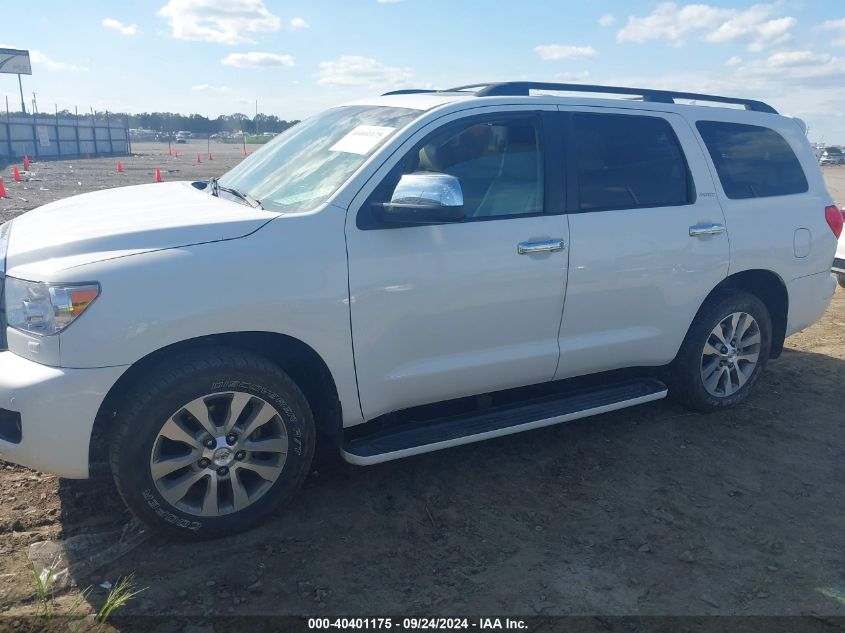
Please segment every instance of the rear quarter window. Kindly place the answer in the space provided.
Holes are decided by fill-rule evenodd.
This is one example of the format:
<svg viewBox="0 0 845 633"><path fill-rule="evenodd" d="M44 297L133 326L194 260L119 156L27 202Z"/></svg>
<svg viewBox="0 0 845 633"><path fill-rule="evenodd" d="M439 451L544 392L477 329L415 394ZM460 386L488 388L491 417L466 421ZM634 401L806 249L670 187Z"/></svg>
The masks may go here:
<svg viewBox="0 0 845 633"><path fill-rule="evenodd" d="M796 194L808 191L808 182L798 159L786 140L775 130L761 126L711 121L697 121L696 126L704 141L715 167L726 196L731 199L742 199Z"/></svg>

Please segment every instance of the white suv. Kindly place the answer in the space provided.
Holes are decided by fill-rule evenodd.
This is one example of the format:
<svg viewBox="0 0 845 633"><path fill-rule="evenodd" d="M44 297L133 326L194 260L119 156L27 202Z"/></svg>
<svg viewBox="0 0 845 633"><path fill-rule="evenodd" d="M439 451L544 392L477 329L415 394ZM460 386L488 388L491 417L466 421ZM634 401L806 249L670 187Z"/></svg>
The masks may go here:
<svg viewBox="0 0 845 633"><path fill-rule="evenodd" d="M86 194L46 205L0 227L5 300L0 376L0 458L71 478L86 478L98 464L107 464L131 511L154 527L205 537L231 533L252 524L294 494L307 474L318 435L334 442L348 462L370 464L544 426L672 396L701 411L714 411L745 399L769 359L780 355L785 337L815 322L824 312L836 287L830 269L842 224L800 123L757 101L649 90L520 82L390 94L328 110L288 130L218 180L144 185ZM538 90L639 95L638 101L539 94ZM676 98L743 105L745 109L674 104Z"/></svg>

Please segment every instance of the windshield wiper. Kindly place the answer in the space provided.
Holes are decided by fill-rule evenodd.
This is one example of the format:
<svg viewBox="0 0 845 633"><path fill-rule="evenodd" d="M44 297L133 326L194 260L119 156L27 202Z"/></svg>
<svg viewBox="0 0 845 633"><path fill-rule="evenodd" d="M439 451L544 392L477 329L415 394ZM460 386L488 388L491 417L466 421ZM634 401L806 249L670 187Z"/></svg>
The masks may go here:
<svg viewBox="0 0 845 633"><path fill-rule="evenodd" d="M254 208L259 208L263 209L261 202L247 193L233 188L219 185L217 178L210 178L209 183L211 190L211 195L219 198L219 192L223 191L238 198Z"/></svg>

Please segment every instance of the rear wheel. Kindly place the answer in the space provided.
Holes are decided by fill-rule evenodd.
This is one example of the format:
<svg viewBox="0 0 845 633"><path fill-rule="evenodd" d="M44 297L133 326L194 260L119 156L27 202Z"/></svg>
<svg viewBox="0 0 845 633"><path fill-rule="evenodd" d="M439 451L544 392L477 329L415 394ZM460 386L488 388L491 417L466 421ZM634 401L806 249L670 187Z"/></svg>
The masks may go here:
<svg viewBox="0 0 845 633"><path fill-rule="evenodd" d="M744 400L759 377L769 357L771 348L771 318L764 304L755 296L740 290L724 290L710 298L693 321L686 338L669 372L670 394L689 407L702 411L711 411L733 406Z"/></svg>
<svg viewBox="0 0 845 633"><path fill-rule="evenodd" d="M280 369L262 357L234 350L207 352L193 352L173 359L153 373L128 396L125 409L119 413L111 444L111 467L120 493L133 513L154 529L198 537L216 537L238 532L252 525L295 494L307 474L314 451L314 425L310 407L296 384Z"/></svg>

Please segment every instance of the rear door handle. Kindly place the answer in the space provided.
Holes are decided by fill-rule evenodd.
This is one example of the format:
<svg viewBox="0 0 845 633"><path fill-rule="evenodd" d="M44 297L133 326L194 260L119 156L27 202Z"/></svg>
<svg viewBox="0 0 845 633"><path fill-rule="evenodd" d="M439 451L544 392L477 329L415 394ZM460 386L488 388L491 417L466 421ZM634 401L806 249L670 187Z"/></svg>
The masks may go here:
<svg viewBox="0 0 845 633"><path fill-rule="evenodd" d="M517 250L520 255L547 252L551 252L561 250L564 248L564 244L563 240L547 240L549 241L526 242L522 242L517 245Z"/></svg>
<svg viewBox="0 0 845 633"><path fill-rule="evenodd" d="M704 224L700 225L689 226L689 236L693 237L710 236L725 233L726 229L724 225L720 224Z"/></svg>

